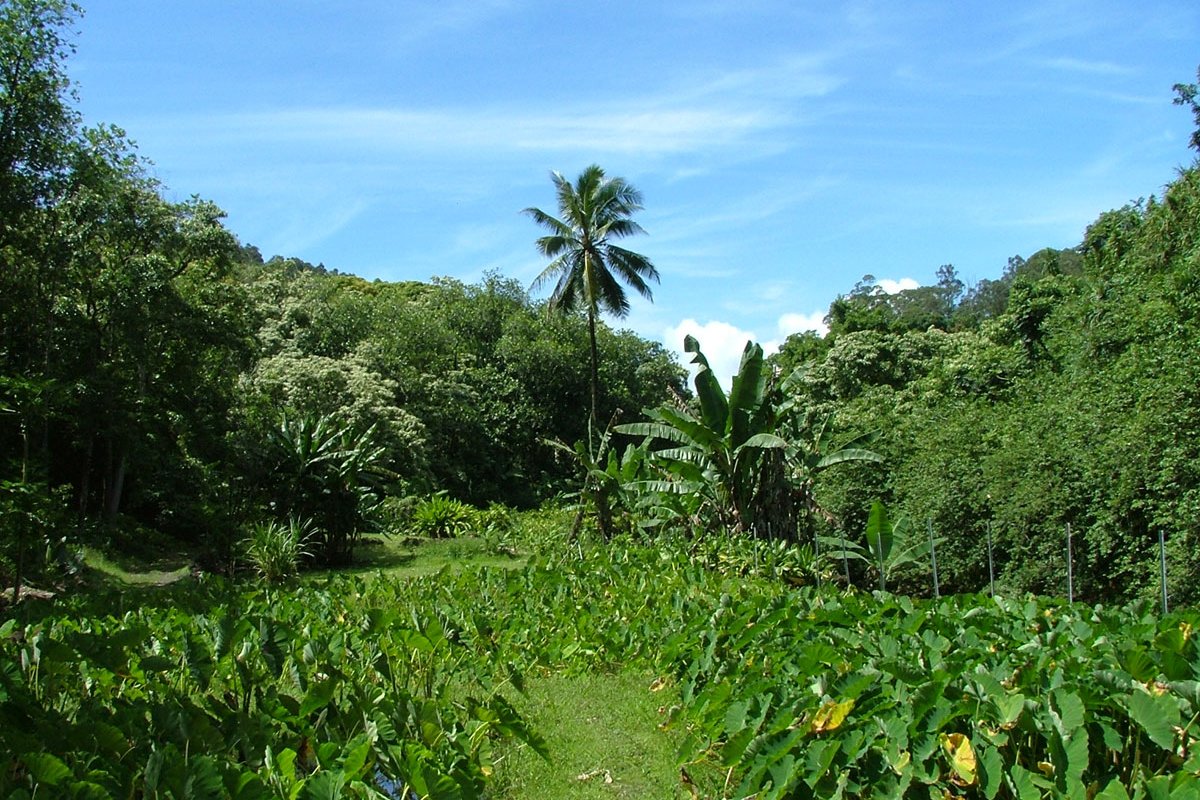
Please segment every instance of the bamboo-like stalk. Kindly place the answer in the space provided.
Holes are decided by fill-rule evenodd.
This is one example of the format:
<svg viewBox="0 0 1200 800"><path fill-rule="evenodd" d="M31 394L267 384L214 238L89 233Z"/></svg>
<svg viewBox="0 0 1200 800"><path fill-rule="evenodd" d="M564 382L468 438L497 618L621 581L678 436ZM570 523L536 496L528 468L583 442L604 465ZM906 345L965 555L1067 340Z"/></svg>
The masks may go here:
<svg viewBox="0 0 1200 800"><path fill-rule="evenodd" d="M1158 532L1160 561L1160 578L1162 609L1164 615L1169 613L1167 578L1167 569L1165 549L1165 537L1161 528Z"/></svg>
<svg viewBox="0 0 1200 800"><path fill-rule="evenodd" d="M1066 554L1067 576L1068 603L1073 603L1073 572L1071 534L1071 526L1069 522L1066 525Z"/></svg>
<svg viewBox="0 0 1200 800"><path fill-rule="evenodd" d="M927 516L927 528L930 546L930 551L935 599L940 598L940 589L935 547L932 523L932 518Z"/></svg>

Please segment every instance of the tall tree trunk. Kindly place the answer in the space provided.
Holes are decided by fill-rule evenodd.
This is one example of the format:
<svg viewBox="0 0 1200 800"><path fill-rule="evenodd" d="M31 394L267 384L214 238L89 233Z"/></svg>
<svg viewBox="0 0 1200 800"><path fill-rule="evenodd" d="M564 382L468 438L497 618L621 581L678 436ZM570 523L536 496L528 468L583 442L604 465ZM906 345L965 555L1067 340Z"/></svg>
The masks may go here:
<svg viewBox="0 0 1200 800"><path fill-rule="evenodd" d="M79 484L77 499L77 512L80 522L87 516L90 497L90 490L92 465L95 442L93 437L89 437L81 460Z"/></svg>
<svg viewBox="0 0 1200 800"><path fill-rule="evenodd" d="M105 519L112 522L119 512L127 469L127 459L125 447L120 447L114 464L110 463L110 474L107 482L104 511Z"/></svg>
<svg viewBox="0 0 1200 800"><path fill-rule="evenodd" d="M598 350L596 336L595 308L589 308L588 315L591 360L590 367L590 381L591 401L589 421L589 445L591 442L590 438L597 425L598 395Z"/></svg>

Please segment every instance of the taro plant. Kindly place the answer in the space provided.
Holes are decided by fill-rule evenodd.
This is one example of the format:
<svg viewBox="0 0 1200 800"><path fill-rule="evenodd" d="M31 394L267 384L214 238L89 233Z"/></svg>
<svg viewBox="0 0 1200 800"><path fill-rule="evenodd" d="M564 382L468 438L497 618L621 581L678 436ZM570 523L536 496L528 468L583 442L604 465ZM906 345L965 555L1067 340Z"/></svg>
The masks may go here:
<svg viewBox="0 0 1200 800"><path fill-rule="evenodd" d="M516 527L516 512L502 504L493 503L486 509L478 511L475 515L479 531L489 552L494 555L515 556L519 553L513 538Z"/></svg>

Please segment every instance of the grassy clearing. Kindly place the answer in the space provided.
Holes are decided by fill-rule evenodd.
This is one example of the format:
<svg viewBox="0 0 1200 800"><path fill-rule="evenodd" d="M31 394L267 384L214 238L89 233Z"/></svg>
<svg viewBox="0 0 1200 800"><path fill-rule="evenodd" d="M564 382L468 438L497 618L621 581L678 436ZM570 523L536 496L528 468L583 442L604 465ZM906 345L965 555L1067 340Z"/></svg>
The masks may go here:
<svg viewBox="0 0 1200 800"><path fill-rule="evenodd" d="M510 800L533 797L542 800L591 800L621 798L689 798L693 796L682 783L676 757L677 742L672 734L658 728L665 718L664 708L677 699L672 687L653 692L654 676L639 671L618 674L556 675L528 679L526 696L515 699L514 704L548 743L551 759L546 761L526 746L514 746L499 764L495 797Z"/></svg>
<svg viewBox="0 0 1200 800"><path fill-rule="evenodd" d="M109 555L94 547L86 546L82 548L82 557L84 565L104 581L112 584L136 587L166 586L188 577L191 573L190 561L181 563L179 558L168 561L158 560L148 563L125 557L118 558Z"/></svg>
<svg viewBox="0 0 1200 800"><path fill-rule="evenodd" d="M380 573L392 580L434 574L447 567L454 569L481 567L515 568L525 565L527 558L494 553L483 540L473 537L429 540L409 539L401 537L367 536L356 549L353 566L345 568L312 571L304 574L316 578L325 578L337 574L361 575L365 579Z"/></svg>

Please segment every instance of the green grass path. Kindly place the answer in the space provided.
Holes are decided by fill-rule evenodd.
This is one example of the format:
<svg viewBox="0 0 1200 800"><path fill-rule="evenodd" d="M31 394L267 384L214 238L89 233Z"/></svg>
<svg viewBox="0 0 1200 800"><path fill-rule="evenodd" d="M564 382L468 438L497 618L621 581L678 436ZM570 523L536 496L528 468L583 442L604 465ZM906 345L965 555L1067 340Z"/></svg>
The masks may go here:
<svg viewBox="0 0 1200 800"><path fill-rule="evenodd" d="M527 695L513 702L548 743L551 758L548 762L526 747L513 748L498 765L496 797L506 800L582 800L622 798L691 798L680 780L674 736L658 728L664 718L658 709L675 701L671 688L656 693L650 690L655 677L638 671L614 675L554 676L527 679Z"/></svg>

